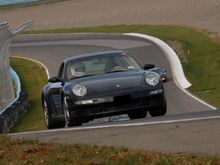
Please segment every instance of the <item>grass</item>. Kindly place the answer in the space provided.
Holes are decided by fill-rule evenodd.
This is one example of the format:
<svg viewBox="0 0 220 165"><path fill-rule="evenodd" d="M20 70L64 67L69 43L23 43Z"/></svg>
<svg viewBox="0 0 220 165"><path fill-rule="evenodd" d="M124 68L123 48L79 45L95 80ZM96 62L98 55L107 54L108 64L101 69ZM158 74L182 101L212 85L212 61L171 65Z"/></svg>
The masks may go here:
<svg viewBox="0 0 220 165"><path fill-rule="evenodd" d="M57 33L78 33L83 32L106 33L124 33L133 32L146 34L154 36L159 38L169 43L173 41L177 42L181 44L181 48L184 50L180 57L186 76L193 85L189 90L193 93L206 101L211 104L219 108L220 106L220 78L219 74L220 66L220 44L216 36L211 33L204 31L200 29L196 29L184 27L174 26L169 26L139 25L118 25L114 26L109 26L91 27L83 28L61 29L48 30L30 31L24 34L34 34Z"/></svg>
<svg viewBox="0 0 220 165"><path fill-rule="evenodd" d="M194 155L186 153L177 153L173 154L165 153L156 153L137 150L130 150L126 148L120 147L95 146L81 145L70 145L48 144L40 144L36 141L24 140L17 140L13 141L8 138L4 136L0 136L0 165L11 164L37 164L56 165L63 164L92 165L155 165L212 165L216 165L220 164L220 159L218 158L199 155Z"/></svg>
<svg viewBox="0 0 220 165"><path fill-rule="evenodd" d="M13 57L14 58L10 58L11 66L15 69L21 80L22 88L24 90L27 92L29 103L30 101L31 108L25 115L15 126L11 131L12 132L30 131L35 130L40 130L45 129L45 127L41 105L41 99L40 101L42 87L46 84L47 80L47 77L44 68L38 64L35 63L29 60L22 59Z"/></svg>

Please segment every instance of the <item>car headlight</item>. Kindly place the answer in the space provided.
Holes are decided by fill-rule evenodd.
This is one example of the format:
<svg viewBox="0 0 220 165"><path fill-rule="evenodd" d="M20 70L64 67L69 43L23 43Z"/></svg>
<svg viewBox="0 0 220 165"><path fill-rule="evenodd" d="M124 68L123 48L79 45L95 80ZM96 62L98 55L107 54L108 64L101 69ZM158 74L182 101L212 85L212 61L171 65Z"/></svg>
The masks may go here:
<svg viewBox="0 0 220 165"><path fill-rule="evenodd" d="M87 94L87 88L85 86L78 84L74 86L72 90L75 95L78 96L82 97L83 96Z"/></svg>
<svg viewBox="0 0 220 165"><path fill-rule="evenodd" d="M158 74L151 72L147 73L146 74L146 79L145 79L148 84L154 86L158 85L160 81L160 78Z"/></svg>

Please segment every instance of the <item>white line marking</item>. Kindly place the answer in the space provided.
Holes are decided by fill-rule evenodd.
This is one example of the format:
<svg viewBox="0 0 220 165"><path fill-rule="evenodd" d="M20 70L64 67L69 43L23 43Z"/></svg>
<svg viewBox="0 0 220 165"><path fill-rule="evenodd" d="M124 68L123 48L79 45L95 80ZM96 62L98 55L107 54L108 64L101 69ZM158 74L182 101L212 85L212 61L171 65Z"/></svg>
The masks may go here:
<svg viewBox="0 0 220 165"><path fill-rule="evenodd" d="M202 117L186 119L172 120L161 121L149 122L136 123L126 124L109 125L97 126L84 127L68 128L60 129L48 130L36 131L30 132L12 133L7 135L26 135L36 133L49 133L56 132L69 131L86 130L98 129L109 128L127 127L142 126L150 125L167 124L177 123L182 122L197 121L213 119L219 119L220 117L220 116L213 116L209 117Z"/></svg>
<svg viewBox="0 0 220 165"><path fill-rule="evenodd" d="M210 108L213 110L216 110L217 108L209 104L197 97L193 95L185 89L188 88L192 85L190 84L186 78L184 72L182 68L182 65L179 59L179 58L173 49L167 44L163 41L159 39L152 36L147 35L143 34L135 33L124 33L123 35L133 36L143 38L151 41L157 45L164 51L167 58L169 62L171 67L174 80L176 86L189 96L196 100L197 101Z"/></svg>
<svg viewBox="0 0 220 165"><path fill-rule="evenodd" d="M201 103L205 105L213 110L217 110L217 108L211 105L197 97L192 94L185 89L181 88L180 89L189 96Z"/></svg>

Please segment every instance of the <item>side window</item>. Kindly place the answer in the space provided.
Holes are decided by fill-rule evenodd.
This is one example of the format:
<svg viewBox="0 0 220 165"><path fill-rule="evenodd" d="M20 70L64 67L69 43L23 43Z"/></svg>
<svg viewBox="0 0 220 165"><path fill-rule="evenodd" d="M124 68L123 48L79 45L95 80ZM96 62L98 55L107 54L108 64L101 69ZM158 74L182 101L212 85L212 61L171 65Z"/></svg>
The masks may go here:
<svg viewBox="0 0 220 165"><path fill-rule="evenodd" d="M58 77L63 78L64 78L64 63L62 63L59 69L58 73Z"/></svg>

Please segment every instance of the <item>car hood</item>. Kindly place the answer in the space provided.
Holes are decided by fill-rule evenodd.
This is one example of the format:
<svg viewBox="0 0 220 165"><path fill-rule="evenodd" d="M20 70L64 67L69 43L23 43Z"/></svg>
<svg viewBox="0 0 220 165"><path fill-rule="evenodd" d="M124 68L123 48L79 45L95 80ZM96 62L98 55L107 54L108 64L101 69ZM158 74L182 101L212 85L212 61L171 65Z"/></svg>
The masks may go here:
<svg viewBox="0 0 220 165"><path fill-rule="evenodd" d="M97 92L104 92L118 90L131 89L140 86L143 81L144 71L126 71L124 72L119 72L109 73L101 75L99 75L77 79L77 83L79 83L85 86L90 90Z"/></svg>

